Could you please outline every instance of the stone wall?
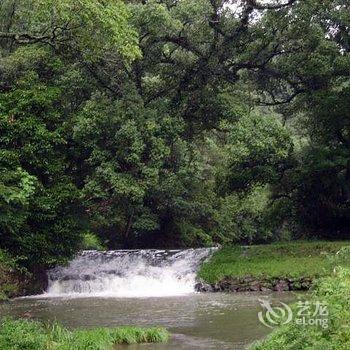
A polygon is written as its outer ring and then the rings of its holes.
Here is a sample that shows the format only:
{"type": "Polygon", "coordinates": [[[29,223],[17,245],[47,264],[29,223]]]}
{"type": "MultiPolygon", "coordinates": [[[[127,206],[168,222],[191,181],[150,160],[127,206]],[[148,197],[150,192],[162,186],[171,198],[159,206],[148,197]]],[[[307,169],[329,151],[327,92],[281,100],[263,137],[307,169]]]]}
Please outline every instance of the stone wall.
{"type": "Polygon", "coordinates": [[[313,280],[309,277],[295,278],[280,278],[260,279],[248,276],[239,278],[227,277],[216,283],[210,284],[200,281],[195,286],[196,291],[203,292],[246,292],[250,291],[254,292],[281,291],[302,291],[309,290],[313,284],[313,280]]]}

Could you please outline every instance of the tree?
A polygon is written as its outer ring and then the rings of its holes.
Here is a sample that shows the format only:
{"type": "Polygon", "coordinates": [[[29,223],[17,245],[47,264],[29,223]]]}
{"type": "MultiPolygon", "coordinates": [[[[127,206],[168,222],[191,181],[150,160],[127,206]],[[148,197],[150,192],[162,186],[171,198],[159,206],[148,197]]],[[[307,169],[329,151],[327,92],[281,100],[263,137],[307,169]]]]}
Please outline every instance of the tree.
{"type": "MultiPolygon", "coordinates": [[[[333,238],[343,238],[348,236],[349,210],[349,144],[348,140],[349,130],[349,87],[350,60],[348,43],[350,18],[348,14],[346,1],[330,1],[320,3],[315,1],[300,2],[287,16],[290,34],[298,40],[298,49],[282,57],[276,57],[270,64],[270,69],[276,72],[280,82],[261,75],[255,76],[257,84],[265,91],[266,103],[270,105],[279,105],[279,110],[287,120],[294,116],[295,131],[299,139],[303,139],[302,145],[295,157],[294,166],[286,171],[280,182],[274,188],[276,200],[283,202],[291,209],[286,217],[291,224],[298,223],[297,236],[313,236],[333,238]]],[[[292,41],[286,40],[286,46],[290,47],[292,41]]]]}
{"type": "Polygon", "coordinates": [[[0,116],[1,134],[0,138],[2,183],[1,190],[2,203],[1,238],[1,247],[8,249],[14,254],[26,257],[23,263],[30,267],[34,264],[49,265],[73,254],[79,241],[79,208],[78,201],[79,193],[67,169],[68,160],[65,153],[67,142],[62,125],[65,115],[56,108],[65,96],[63,83],[58,83],[57,79],[64,70],[64,66],[60,60],[52,56],[50,50],[34,47],[18,49],[1,61],[5,64],[1,72],[1,81],[9,85],[9,89],[0,95],[0,116]]]}
{"type": "Polygon", "coordinates": [[[109,241],[110,246],[114,247],[118,244],[139,244],[135,239],[146,245],[151,243],[158,244],[155,240],[167,241],[164,237],[158,237],[154,234],[163,235],[168,231],[173,231],[178,224],[177,232],[172,232],[171,242],[165,244],[176,245],[175,241],[181,232],[181,226],[187,225],[195,218],[199,203],[192,202],[200,180],[200,172],[195,159],[188,159],[191,155],[188,143],[180,138],[183,126],[169,117],[168,113],[161,114],[150,108],[146,108],[136,101],[113,101],[102,95],[97,95],[88,102],[79,114],[74,132],[74,139],[87,153],[86,161],[89,166],[86,176],[84,189],[85,205],[92,221],[92,228],[109,241]],[[153,233],[153,239],[149,237],[153,233]]]}
{"type": "Polygon", "coordinates": [[[246,190],[257,185],[274,184],[278,182],[283,173],[289,166],[293,153],[293,143],[290,133],[278,120],[276,116],[270,116],[255,114],[251,114],[240,118],[238,122],[231,125],[230,131],[228,135],[227,146],[227,169],[224,170],[225,176],[222,180],[221,186],[228,190],[233,191],[246,190]]]}
{"type": "Polygon", "coordinates": [[[102,1],[80,0],[76,1],[70,0],[55,1],[51,0],[30,0],[25,2],[16,0],[6,0],[1,3],[0,14],[3,20],[0,29],[0,38],[3,42],[4,46],[10,50],[19,45],[38,44],[44,44],[68,55],[73,55],[90,64],[106,58],[107,54],[114,53],[129,61],[140,55],[137,34],[129,24],[129,13],[123,2],[118,0],[113,0],[106,3],[102,1]]]}
{"type": "Polygon", "coordinates": [[[130,246],[188,246],[211,244],[215,241],[252,243],[277,239],[286,223],[310,231],[344,232],[348,221],[349,181],[349,127],[348,123],[349,71],[349,18],[344,0],[308,1],[264,1],[242,0],[232,6],[225,0],[152,1],[32,0],[28,1],[4,0],[0,6],[0,149],[0,166],[1,246],[29,258],[28,263],[53,264],[72,254],[78,248],[83,228],[96,234],[110,247],[130,246]]]}

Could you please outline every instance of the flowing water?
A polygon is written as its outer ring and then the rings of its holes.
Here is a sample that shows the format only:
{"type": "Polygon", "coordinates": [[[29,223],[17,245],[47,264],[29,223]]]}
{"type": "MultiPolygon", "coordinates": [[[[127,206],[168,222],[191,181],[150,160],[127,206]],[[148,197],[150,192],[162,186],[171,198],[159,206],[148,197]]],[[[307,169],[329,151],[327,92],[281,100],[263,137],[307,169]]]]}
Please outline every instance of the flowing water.
{"type": "Polygon", "coordinates": [[[296,298],[290,293],[272,293],[268,295],[249,293],[226,294],[222,293],[195,293],[194,289],[196,272],[200,263],[211,255],[213,249],[194,249],[182,251],[170,251],[148,250],[101,252],[87,251],[80,254],[66,267],[57,268],[49,272],[49,288],[45,294],[33,297],[16,299],[0,305],[0,315],[24,316],[42,320],[56,320],[71,328],[89,328],[99,326],[113,327],[123,325],[154,326],[164,326],[173,334],[168,344],[146,344],[127,346],[118,345],[115,349],[131,350],[208,349],[245,349],[250,343],[267,335],[270,330],[259,323],[257,315],[260,310],[259,299],[265,298],[271,300],[289,302],[296,298]]]}
{"type": "Polygon", "coordinates": [[[202,248],[200,249],[174,250],[124,250],[100,252],[96,251],[84,251],[79,255],[66,267],[59,267],[49,272],[49,287],[46,295],[51,297],[62,296],[95,296],[130,297],[161,297],[190,294],[194,292],[196,273],[201,262],[210,256],[216,248],[202,248]]]}

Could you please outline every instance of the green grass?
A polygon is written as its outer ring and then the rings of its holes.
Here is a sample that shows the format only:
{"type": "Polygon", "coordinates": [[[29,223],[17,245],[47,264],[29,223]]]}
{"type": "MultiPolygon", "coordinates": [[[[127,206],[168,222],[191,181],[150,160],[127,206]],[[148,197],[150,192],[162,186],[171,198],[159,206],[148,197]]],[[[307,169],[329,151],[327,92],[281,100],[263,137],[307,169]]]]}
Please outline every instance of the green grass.
{"type": "MultiPolygon", "coordinates": [[[[251,346],[250,350],[279,350],[283,349],[290,350],[350,350],[350,268],[338,267],[332,275],[319,280],[309,302],[313,305],[317,302],[322,302],[327,305],[329,314],[327,318],[328,320],[328,328],[324,328],[320,326],[301,325],[293,320],[289,323],[276,329],[268,338],[251,346]]],[[[345,253],[350,254],[349,248],[345,253]]],[[[295,311],[293,315],[298,315],[295,311]]],[[[296,307],[293,308],[296,312],[296,307]]]]}
{"type": "Polygon", "coordinates": [[[97,350],[112,349],[113,345],[120,344],[126,344],[160,342],[166,342],[169,336],[168,332],[163,328],[154,327],[150,328],[126,327],[120,327],[112,329],[104,328],[100,328],[89,330],[80,330],[70,331],[58,324],[48,325],[35,321],[23,320],[15,320],[6,318],[2,320],[0,324],[0,350],[97,350]]]}
{"type": "MultiPolygon", "coordinates": [[[[209,261],[203,264],[199,272],[199,277],[209,283],[215,283],[227,277],[233,277],[237,278],[249,276],[263,279],[284,278],[298,278],[305,277],[316,278],[330,274],[334,266],[333,257],[342,247],[350,245],[350,242],[329,242],[318,241],[314,242],[303,242],[283,243],[268,245],[252,246],[247,249],[238,246],[230,247],[225,247],[215,253],[209,261]]],[[[350,266],[350,259],[342,262],[344,266],[350,266]]]]}

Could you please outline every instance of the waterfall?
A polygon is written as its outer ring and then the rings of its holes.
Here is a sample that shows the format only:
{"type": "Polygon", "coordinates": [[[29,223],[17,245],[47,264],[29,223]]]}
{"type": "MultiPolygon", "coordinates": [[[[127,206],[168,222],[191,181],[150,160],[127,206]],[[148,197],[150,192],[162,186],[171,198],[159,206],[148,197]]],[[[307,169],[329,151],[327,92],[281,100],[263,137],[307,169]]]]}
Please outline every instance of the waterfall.
{"type": "Polygon", "coordinates": [[[194,292],[196,273],[201,263],[211,255],[216,248],[200,248],[198,249],[176,250],[127,250],[105,251],[83,251],[65,267],[56,267],[48,272],[49,284],[46,296],[52,297],[59,296],[91,296],[114,297],[152,297],[184,295],[194,292]]]}

